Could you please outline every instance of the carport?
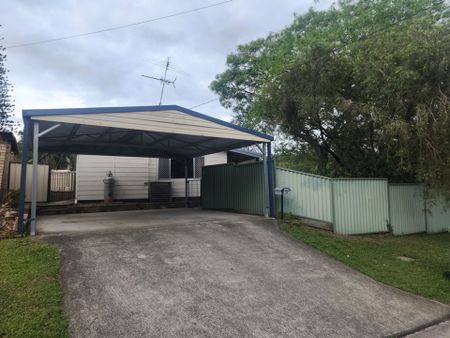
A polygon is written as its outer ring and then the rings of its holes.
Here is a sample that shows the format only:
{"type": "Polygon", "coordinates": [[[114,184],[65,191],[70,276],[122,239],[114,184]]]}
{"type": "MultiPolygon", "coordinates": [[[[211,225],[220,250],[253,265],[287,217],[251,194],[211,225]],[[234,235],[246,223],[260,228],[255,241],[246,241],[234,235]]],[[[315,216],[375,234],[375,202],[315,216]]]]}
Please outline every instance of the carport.
{"type": "Polygon", "coordinates": [[[272,136],[248,129],[175,105],[165,105],[163,106],[140,106],[55,109],[23,110],[24,131],[23,138],[22,164],[18,222],[18,233],[24,233],[24,223],[26,174],[26,166],[29,148],[33,149],[32,191],[31,200],[30,233],[34,236],[36,229],[36,218],[37,168],[39,151],[50,153],[59,152],[78,154],[145,157],[173,158],[185,161],[185,184],[187,190],[187,163],[191,158],[253,145],[258,145],[262,151],[264,159],[265,216],[274,216],[272,184],[273,180],[272,173],[271,144],[272,136]]]}

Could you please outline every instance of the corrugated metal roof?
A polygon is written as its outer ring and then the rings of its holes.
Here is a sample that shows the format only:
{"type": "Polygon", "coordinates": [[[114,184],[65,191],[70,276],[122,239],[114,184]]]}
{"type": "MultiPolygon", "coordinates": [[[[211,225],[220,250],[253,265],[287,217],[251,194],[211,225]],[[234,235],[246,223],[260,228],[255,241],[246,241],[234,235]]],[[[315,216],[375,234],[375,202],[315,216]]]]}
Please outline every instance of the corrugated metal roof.
{"type": "Polygon", "coordinates": [[[165,122],[174,123],[179,123],[178,118],[184,119],[190,117],[199,120],[211,122],[211,126],[217,127],[218,126],[226,127],[221,130],[232,129],[247,134],[255,136],[262,142],[273,141],[273,136],[262,133],[233,124],[186,108],[175,105],[163,105],[159,106],[135,106],[113,107],[72,108],[52,109],[37,109],[23,110],[23,118],[29,117],[33,119],[41,119],[44,115],[48,121],[51,117],[62,116],[77,116],[78,119],[83,119],[80,115],[84,115],[84,118],[89,120],[89,115],[99,115],[108,114],[108,117],[113,117],[109,114],[128,114],[123,118],[130,120],[136,118],[130,113],[144,113],[143,119],[148,119],[152,117],[156,117],[158,113],[163,113],[162,118],[166,117],[165,122]],[[171,116],[170,113],[174,113],[178,116],[171,116]],[[176,113],[182,113],[181,115],[176,113]]]}
{"type": "Polygon", "coordinates": [[[155,157],[188,158],[243,147],[262,142],[269,142],[274,139],[269,135],[264,134],[251,130],[178,106],[138,106],[134,107],[107,107],[85,108],[29,110],[23,110],[23,116],[26,124],[38,120],[41,131],[58,123],[62,125],[40,137],[39,144],[40,150],[51,152],[65,152],[79,154],[155,157]]]}

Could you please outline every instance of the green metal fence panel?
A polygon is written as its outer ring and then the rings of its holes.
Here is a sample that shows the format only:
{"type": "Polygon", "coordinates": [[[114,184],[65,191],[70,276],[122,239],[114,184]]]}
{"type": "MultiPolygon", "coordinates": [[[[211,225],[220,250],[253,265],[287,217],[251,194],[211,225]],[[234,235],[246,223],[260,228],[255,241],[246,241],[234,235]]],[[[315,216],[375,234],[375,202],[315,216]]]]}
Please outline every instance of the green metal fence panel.
{"type": "Polygon", "coordinates": [[[202,176],[202,207],[208,209],[225,209],[237,211],[245,213],[263,215],[264,213],[264,169],[263,162],[255,162],[251,163],[238,165],[229,164],[209,166],[203,167],[202,176]]]}
{"type": "MultiPolygon", "coordinates": [[[[275,176],[275,186],[280,187],[289,187],[292,191],[284,197],[284,211],[298,216],[333,223],[334,232],[344,234],[363,234],[389,231],[388,224],[392,225],[392,232],[396,235],[424,232],[432,233],[437,232],[450,231],[450,202],[442,195],[434,194],[432,200],[427,203],[427,212],[425,212],[424,188],[417,184],[388,184],[387,179],[335,179],[276,167],[275,176]]],[[[279,197],[276,204],[279,211],[279,197]]]]}
{"type": "Polygon", "coordinates": [[[333,179],[332,184],[334,207],[334,232],[342,234],[359,234],[383,232],[388,231],[389,215],[387,179],[333,179]]]}
{"type": "Polygon", "coordinates": [[[437,193],[431,196],[431,197],[427,203],[427,232],[430,233],[445,232],[450,231],[450,201],[448,201],[444,195],[437,193]]]}
{"type": "Polygon", "coordinates": [[[276,187],[287,187],[292,190],[284,197],[284,211],[299,216],[322,221],[332,223],[331,178],[280,168],[276,168],[276,187]]]}
{"type": "Polygon", "coordinates": [[[390,222],[392,229],[393,235],[399,235],[423,232],[426,232],[426,218],[425,209],[424,190],[423,186],[415,184],[389,184],[389,196],[390,218],[390,222]]]}

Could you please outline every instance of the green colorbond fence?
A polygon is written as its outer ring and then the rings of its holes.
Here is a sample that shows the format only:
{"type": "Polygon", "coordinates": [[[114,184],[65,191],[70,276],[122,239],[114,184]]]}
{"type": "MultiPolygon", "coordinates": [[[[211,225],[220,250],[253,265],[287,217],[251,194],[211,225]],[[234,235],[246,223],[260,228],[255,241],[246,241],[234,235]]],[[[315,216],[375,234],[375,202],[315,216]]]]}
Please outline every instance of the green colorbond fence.
{"type": "Polygon", "coordinates": [[[334,232],[342,234],[359,234],[385,232],[388,231],[389,215],[387,184],[387,180],[381,179],[332,179],[333,191],[334,217],[334,232]]]}
{"type": "Polygon", "coordinates": [[[441,194],[435,192],[427,203],[427,212],[426,216],[427,224],[427,233],[435,233],[439,232],[450,231],[450,201],[447,201],[445,196],[441,194]]]}
{"type": "Polygon", "coordinates": [[[450,207],[443,196],[435,195],[427,205],[427,210],[425,214],[425,199],[423,186],[415,184],[388,184],[387,179],[334,179],[286,169],[276,168],[276,187],[287,186],[292,190],[285,198],[285,211],[301,217],[309,218],[333,224],[334,232],[342,234],[363,234],[383,232],[389,231],[389,224],[394,235],[424,232],[429,233],[447,231],[450,227],[450,207]]]}
{"type": "Polygon", "coordinates": [[[202,207],[208,209],[218,209],[231,210],[251,214],[264,215],[264,167],[263,162],[248,163],[250,164],[235,165],[231,164],[208,166],[203,167],[202,174],[202,207]]]}
{"type": "MultiPolygon", "coordinates": [[[[423,232],[432,233],[446,231],[450,228],[450,209],[444,197],[437,195],[428,203],[426,212],[423,186],[411,184],[388,184],[387,179],[335,179],[276,167],[275,174],[275,187],[288,187],[292,190],[285,198],[284,211],[299,216],[333,224],[334,232],[342,234],[362,234],[388,232],[390,226],[393,234],[399,235],[423,232]]],[[[222,209],[260,215],[264,215],[264,168],[263,161],[238,165],[228,164],[203,167],[202,178],[202,207],[208,209],[222,209]]],[[[279,203],[276,204],[279,212],[279,203]]]]}
{"type": "Polygon", "coordinates": [[[399,235],[423,232],[426,232],[426,220],[425,207],[424,190],[422,186],[413,184],[389,184],[390,222],[394,235],[399,235]]]}
{"type": "Polygon", "coordinates": [[[285,186],[289,187],[293,190],[284,197],[284,212],[302,216],[308,218],[322,221],[332,223],[332,211],[331,186],[332,182],[330,178],[321,176],[297,172],[292,170],[277,168],[275,176],[276,186],[281,187],[285,186]]]}

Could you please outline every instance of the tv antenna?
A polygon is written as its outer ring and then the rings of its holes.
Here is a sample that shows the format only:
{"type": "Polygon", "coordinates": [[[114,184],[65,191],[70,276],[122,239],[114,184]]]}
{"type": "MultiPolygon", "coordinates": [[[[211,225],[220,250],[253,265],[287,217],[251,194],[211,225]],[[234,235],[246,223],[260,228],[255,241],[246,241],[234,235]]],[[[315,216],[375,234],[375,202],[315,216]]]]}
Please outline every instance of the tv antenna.
{"type": "Polygon", "coordinates": [[[175,84],[176,78],[173,80],[168,80],[167,77],[167,72],[169,68],[170,64],[170,59],[168,56],[165,66],[164,76],[159,78],[142,74],[141,76],[147,78],[159,81],[161,82],[161,90],[159,104],[160,105],[162,104],[162,100],[165,86],[168,85],[172,84],[175,89],[175,84]]]}

